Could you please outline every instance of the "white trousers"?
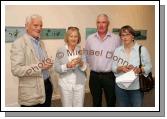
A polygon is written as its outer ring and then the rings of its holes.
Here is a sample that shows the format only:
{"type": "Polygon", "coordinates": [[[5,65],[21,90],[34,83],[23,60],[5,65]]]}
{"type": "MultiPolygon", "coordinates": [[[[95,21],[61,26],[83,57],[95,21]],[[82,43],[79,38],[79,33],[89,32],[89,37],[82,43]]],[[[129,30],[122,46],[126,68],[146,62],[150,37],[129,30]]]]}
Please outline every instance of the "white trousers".
{"type": "Polygon", "coordinates": [[[63,107],[83,107],[84,102],[85,90],[85,86],[83,85],[77,85],[73,86],[70,90],[66,88],[66,89],[60,86],[58,87],[60,87],[60,91],[62,104],[63,107]]]}

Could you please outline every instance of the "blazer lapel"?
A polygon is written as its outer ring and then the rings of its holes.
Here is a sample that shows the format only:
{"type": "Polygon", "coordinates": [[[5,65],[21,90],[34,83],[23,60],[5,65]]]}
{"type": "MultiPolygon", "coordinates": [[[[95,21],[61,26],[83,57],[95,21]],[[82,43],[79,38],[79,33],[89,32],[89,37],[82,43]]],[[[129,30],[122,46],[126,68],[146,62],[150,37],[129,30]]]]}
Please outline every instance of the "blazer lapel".
{"type": "Polygon", "coordinates": [[[69,62],[68,57],[68,55],[67,50],[68,50],[66,46],[65,45],[62,52],[64,53],[64,60],[65,64],[67,62],[69,62]]]}
{"type": "Polygon", "coordinates": [[[35,50],[33,46],[29,37],[25,34],[24,37],[25,42],[32,52],[33,53],[36,60],[37,62],[39,60],[35,52],[35,50]]]}

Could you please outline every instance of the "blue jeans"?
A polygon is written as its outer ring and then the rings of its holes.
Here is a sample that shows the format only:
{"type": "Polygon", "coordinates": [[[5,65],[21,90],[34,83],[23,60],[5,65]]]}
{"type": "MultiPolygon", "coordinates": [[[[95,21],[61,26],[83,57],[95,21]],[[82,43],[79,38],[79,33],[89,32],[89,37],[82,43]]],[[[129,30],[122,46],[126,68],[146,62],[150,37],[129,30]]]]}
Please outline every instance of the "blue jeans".
{"type": "Polygon", "coordinates": [[[143,101],[144,93],[139,90],[128,90],[122,89],[117,86],[117,84],[115,84],[116,98],[117,103],[119,107],[141,107],[143,103],[143,101]]]}

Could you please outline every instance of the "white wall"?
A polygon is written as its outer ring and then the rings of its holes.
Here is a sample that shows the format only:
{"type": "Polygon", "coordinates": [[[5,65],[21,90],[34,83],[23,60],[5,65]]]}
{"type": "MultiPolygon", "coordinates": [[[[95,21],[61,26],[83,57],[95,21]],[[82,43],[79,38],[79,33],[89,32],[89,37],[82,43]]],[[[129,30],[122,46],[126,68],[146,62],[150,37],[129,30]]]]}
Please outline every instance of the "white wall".
{"type": "MultiPolygon", "coordinates": [[[[156,74],[154,73],[155,65],[154,67],[155,61],[155,50],[154,52],[155,46],[155,11],[154,6],[146,6],[148,5],[140,6],[135,6],[137,5],[129,6],[118,6],[114,5],[114,6],[109,5],[105,6],[96,6],[98,5],[90,6],[64,6],[66,5],[58,6],[39,6],[33,5],[35,6],[31,6],[19,5],[21,6],[13,5],[8,5],[5,9],[5,26],[24,26],[26,16],[27,16],[34,13],[39,14],[43,17],[44,25],[43,27],[48,28],[66,28],[69,26],[76,26],[80,28],[82,39],[81,45],[84,46],[85,42],[85,28],[88,27],[96,27],[96,16],[101,13],[106,13],[110,18],[111,23],[110,24],[109,30],[111,31],[112,28],[119,28],[123,26],[128,24],[132,26],[133,28],[138,29],[145,29],[148,31],[147,36],[147,40],[141,41],[138,42],[140,43],[147,47],[150,53],[152,61],[153,69],[153,74],[156,74]]],[[[10,53],[11,43],[6,43],[5,46],[5,73],[6,71],[5,78],[5,88],[6,86],[5,93],[5,105],[8,106],[17,106],[17,99],[18,81],[16,77],[12,76],[11,72],[10,53]]],[[[63,40],[45,40],[44,43],[45,41],[46,48],[49,54],[49,56],[55,57],[55,53],[58,47],[65,45],[63,40]]],[[[59,92],[57,88],[55,95],[59,96],[59,92]]],[[[86,89],[89,90],[88,83],[87,81],[86,89]]],[[[55,81],[57,81],[57,77],[55,77],[55,81]]]]}

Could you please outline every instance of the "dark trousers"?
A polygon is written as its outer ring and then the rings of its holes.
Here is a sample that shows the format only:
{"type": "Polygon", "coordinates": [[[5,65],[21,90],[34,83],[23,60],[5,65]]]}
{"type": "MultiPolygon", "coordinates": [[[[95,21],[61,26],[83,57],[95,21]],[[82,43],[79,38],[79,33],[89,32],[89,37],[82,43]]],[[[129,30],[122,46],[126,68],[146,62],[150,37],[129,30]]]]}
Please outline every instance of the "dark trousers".
{"type": "Polygon", "coordinates": [[[50,107],[51,106],[51,102],[53,90],[51,82],[50,82],[49,78],[45,80],[44,79],[45,93],[46,97],[45,95],[46,99],[45,97],[45,102],[42,104],[33,105],[29,106],[21,105],[21,107],[50,107]]]}
{"type": "Polygon", "coordinates": [[[104,90],[105,97],[107,104],[108,107],[115,106],[116,101],[115,90],[115,77],[113,72],[101,73],[96,72],[92,71],[90,73],[90,78],[89,83],[90,91],[92,95],[93,101],[93,106],[96,107],[101,107],[102,105],[102,93],[104,90]]]}

